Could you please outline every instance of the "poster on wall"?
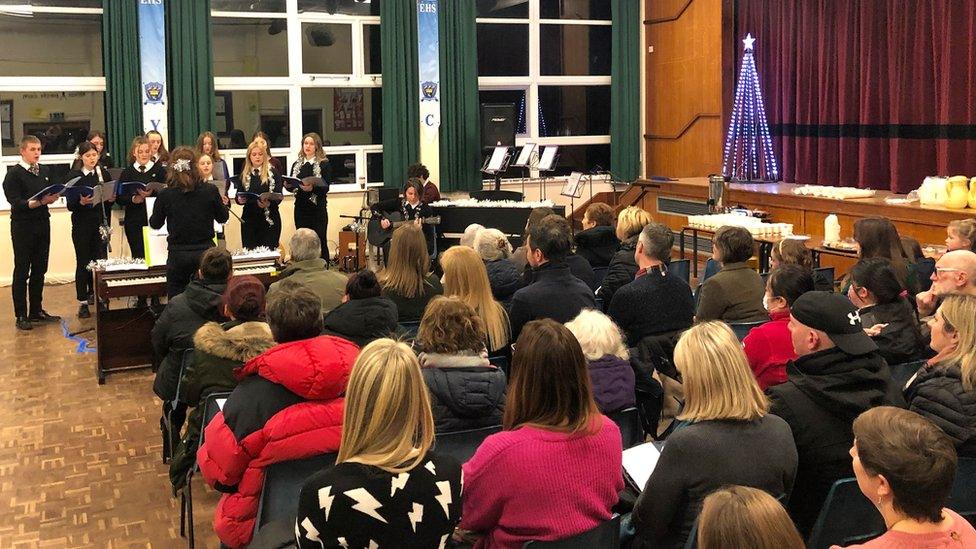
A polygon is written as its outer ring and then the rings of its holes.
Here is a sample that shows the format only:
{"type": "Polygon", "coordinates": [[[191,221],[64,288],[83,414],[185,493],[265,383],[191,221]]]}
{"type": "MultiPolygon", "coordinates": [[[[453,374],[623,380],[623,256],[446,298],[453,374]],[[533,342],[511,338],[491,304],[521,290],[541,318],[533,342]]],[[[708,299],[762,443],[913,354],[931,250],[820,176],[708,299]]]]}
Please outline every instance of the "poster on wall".
{"type": "Polygon", "coordinates": [[[364,131],[364,95],[362,89],[336,89],[333,94],[334,100],[334,131],[338,132],[345,131],[364,131]]]}

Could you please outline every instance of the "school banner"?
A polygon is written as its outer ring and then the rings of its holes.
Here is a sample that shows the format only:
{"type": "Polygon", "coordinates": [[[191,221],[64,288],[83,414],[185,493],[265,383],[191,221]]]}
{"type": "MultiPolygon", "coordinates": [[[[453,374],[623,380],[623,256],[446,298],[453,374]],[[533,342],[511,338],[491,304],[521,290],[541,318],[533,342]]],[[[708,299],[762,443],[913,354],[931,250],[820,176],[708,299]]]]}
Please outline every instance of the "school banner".
{"type": "Polygon", "coordinates": [[[422,134],[428,141],[435,141],[438,135],[440,120],[440,93],[438,4],[438,0],[418,0],[417,4],[418,14],[418,55],[420,94],[420,106],[419,110],[422,134]]]}
{"type": "Polygon", "coordinates": [[[142,106],[144,131],[157,130],[164,136],[164,143],[168,143],[167,127],[166,86],[165,19],[164,0],[139,0],[138,13],[138,30],[140,53],[142,106]]]}

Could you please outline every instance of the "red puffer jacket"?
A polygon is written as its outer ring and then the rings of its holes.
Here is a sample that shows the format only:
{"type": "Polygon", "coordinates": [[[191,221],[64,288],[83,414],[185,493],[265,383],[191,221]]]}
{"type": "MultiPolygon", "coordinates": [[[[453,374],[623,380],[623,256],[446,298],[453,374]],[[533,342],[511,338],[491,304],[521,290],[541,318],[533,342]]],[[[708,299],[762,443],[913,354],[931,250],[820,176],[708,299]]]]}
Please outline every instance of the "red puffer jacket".
{"type": "Polygon", "coordinates": [[[224,404],[223,408],[206,427],[204,435],[205,442],[198,452],[197,461],[207,482],[225,493],[219,502],[214,520],[214,529],[221,541],[230,547],[243,547],[251,540],[258,503],[264,479],[264,467],[273,463],[337,451],[340,443],[344,404],[344,393],[352,367],[359,350],[354,344],[334,336],[322,336],[275,346],[247,363],[235,373],[243,379],[224,404]]]}

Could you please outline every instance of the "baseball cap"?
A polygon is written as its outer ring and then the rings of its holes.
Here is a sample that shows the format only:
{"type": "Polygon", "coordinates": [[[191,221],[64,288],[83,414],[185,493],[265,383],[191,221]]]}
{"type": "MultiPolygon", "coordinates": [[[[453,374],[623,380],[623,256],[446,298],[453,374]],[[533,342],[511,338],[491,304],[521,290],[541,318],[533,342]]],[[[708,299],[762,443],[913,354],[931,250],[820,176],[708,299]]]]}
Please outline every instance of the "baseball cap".
{"type": "Polygon", "coordinates": [[[863,330],[858,310],[846,296],[830,292],[820,291],[813,291],[805,293],[796,300],[789,310],[795,320],[806,326],[826,333],[834,344],[843,351],[852,355],[861,355],[878,349],[877,345],[863,330]]]}

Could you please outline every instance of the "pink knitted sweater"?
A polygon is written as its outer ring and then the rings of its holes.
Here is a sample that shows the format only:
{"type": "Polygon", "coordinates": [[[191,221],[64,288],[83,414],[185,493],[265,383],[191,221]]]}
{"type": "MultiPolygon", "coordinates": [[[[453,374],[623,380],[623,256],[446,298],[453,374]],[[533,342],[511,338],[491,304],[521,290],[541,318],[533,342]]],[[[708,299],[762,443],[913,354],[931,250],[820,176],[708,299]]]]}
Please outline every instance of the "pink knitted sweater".
{"type": "Polygon", "coordinates": [[[461,527],[484,535],[475,548],[521,548],[524,542],[531,540],[548,541],[564,538],[589,530],[611,517],[611,507],[618,501],[618,493],[624,486],[621,464],[622,448],[621,436],[617,425],[604,416],[598,416],[603,425],[593,435],[574,435],[527,427],[492,435],[483,442],[472,459],[463,465],[464,500],[461,527]]]}

